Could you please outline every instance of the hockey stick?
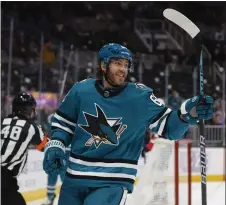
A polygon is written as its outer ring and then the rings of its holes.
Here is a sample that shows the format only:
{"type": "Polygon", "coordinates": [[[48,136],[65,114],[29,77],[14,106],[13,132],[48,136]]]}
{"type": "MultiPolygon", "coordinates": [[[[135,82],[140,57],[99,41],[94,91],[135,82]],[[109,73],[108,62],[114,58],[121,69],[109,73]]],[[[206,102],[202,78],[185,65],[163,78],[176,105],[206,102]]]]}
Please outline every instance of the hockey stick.
{"type": "MultiPolygon", "coordinates": [[[[163,13],[164,17],[176,24],[180,27],[190,35],[192,39],[196,37],[200,30],[192,21],[185,16],[179,12],[173,9],[165,9],[163,13]]],[[[200,119],[199,123],[200,135],[200,157],[201,177],[201,183],[202,205],[207,205],[207,196],[206,191],[207,193],[206,180],[206,152],[205,147],[206,147],[205,143],[204,130],[204,121],[200,119]]],[[[200,94],[199,92],[200,98],[200,102],[201,104],[204,97],[203,73],[203,48],[202,46],[200,57],[199,71],[200,81],[200,94]]]]}
{"type": "MultiPolygon", "coordinates": [[[[199,122],[200,142],[200,159],[201,177],[201,181],[202,199],[202,205],[207,205],[207,195],[206,176],[206,148],[204,132],[204,120],[200,120],[199,122]]],[[[200,98],[200,103],[202,103],[204,96],[204,92],[203,73],[203,46],[201,49],[200,59],[199,70],[199,80],[200,88],[199,92],[200,98]]]]}
{"type": "Polygon", "coordinates": [[[71,45],[70,50],[68,57],[66,67],[65,65],[66,70],[64,72],[63,78],[61,84],[59,95],[59,103],[62,99],[65,86],[68,73],[69,66],[71,65],[73,53],[74,53],[73,47],[75,46],[71,45]]]}

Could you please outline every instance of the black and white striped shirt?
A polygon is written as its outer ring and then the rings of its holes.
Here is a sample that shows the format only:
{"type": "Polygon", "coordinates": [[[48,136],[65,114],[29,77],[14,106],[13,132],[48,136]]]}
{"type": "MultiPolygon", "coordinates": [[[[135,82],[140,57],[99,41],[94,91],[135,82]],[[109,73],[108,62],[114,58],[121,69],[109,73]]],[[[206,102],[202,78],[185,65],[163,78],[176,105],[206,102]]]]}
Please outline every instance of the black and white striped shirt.
{"type": "Polygon", "coordinates": [[[35,145],[37,149],[41,150],[42,146],[43,148],[45,139],[44,134],[40,126],[36,125],[30,120],[24,119],[26,118],[10,115],[7,118],[3,119],[1,126],[1,166],[5,167],[13,173],[13,176],[18,176],[21,172],[25,165],[27,158],[28,150],[28,146],[31,144],[35,145]]]}

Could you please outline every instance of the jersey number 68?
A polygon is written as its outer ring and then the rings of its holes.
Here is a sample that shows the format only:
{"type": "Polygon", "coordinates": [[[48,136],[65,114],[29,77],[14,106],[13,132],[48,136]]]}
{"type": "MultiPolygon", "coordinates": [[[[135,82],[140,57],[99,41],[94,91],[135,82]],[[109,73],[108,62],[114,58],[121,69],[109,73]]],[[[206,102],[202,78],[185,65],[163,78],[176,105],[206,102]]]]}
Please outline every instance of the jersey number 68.
{"type": "Polygon", "coordinates": [[[152,95],[151,93],[150,98],[153,102],[159,106],[162,106],[164,104],[161,102],[160,101],[157,97],[155,97],[153,93],[152,95]]]}

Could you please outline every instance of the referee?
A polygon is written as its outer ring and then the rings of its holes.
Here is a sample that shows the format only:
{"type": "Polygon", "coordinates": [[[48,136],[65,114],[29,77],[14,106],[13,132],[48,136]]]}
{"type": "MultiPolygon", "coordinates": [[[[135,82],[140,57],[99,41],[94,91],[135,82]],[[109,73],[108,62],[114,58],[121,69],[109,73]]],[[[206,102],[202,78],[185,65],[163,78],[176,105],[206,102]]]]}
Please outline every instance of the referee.
{"type": "Polygon", "coordinates": [[[47,140],[40,126],[36,125],[33,120],[36,115],[36,102],[32,95],[27,93],[18,93],[15,97],[12,104],[12,113],[6,118],[2,120],[1,129],[1,172],[2,176],[1,178],[2,182],[1,187],[2,205],[27,205],[22,195],[18,191],[19,187],[17,183],[17,177],[23,169],[26,163],[28,152],[28,146],[31,144],[35,145],[36,149],[42,151],[47,140]]]}

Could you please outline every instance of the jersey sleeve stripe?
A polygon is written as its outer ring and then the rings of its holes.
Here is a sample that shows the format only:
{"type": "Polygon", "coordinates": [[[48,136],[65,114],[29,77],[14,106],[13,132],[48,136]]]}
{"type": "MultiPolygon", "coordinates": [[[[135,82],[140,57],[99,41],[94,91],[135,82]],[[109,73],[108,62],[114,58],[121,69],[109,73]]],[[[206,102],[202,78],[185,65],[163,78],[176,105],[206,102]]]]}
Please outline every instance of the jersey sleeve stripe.
{"type": "Polygon", "coordinates": [[[166,112],[169,108],[165,107],[157,116],[152,122],[152,124],[159,120],[166,112]]]}
{"type": "Polygon", "coordinates": [[[125,205],[127,197],[128,190],[126,189],[124,189],[120,202],[120,204],[118,205],[125,205]]]}
{"type": "Polygon", "coordinates": [[[165,137],[165,136],[167,129],[166,131],[167,127],[169,118],[172,113],[171,111],[167,116],[166,119],[166,126],[164,128],[161,136],[165,137]]]}
{"type": "Polygon", "coordinates": [[[60,128],[61,129],[73,135],[73,131],[67,127],[64,126],[59,124],[59,123],[52,122],[51,126],[54,127],[60,128]]]}
{"type": "Polygon", "coordinates": [[[54,118],[55,118],[60,121],[62,121],[66,123],[75,127],[76,125],[76,123],[70,121],[62,117],[56,113],[54,114],[54,118]]]}
{"type": "Polygon", "coordinates": [[[162,115],[161,113],[161,118],[159,115],[158,118],[159,116],[158,120],[148,126],[150,127],[148,128],[152,129],[156,127],[157,126],[158,126],[160,120],[165,117],[165,116],[171,112],[173,111],[169,108],[167,109],[166,110],[162,115]]]}
{"type": "Polygon", "coordinates": [[[32,123],[31,125],[32,125],[35,131],[33,132],[35,133],[31,141],[32,144],[36,146],[36,145],[40,144],[43,140],[44,138],[44,134],[41,127],[36,125],[37,124],[32,123]]]}
{"type": "Polygon", "coordinates": [[[189,99],[185,101],[182,103],[180,110],[182,115],[183,113],[183,115],[186,114],[187,114],[186,107],[185,107],[187,102],[189,99]]]}
{"type": "Polygon", "coordinates": [[[22,162],[26,157],[26,155],[24,155],[21,159],[14,162],[7,168],[10,170],[11,170],[15,167],[14,166],[22,162]]]}
{"type": "Polygon", "coordinates": [[[40,141],[43,141],[45,136],[41,127],[39,126],[38,125],[38,129],[39,133],[38,131],[40,137],[40,141]]]}
{"type": "Polygon", "coordinates": [[[160,124],[159,128],[157,132],[158,135],[161,136],[162,136],[163,131],[166,125],[166,117],[165,117],[160,124]]]}
{"type": "Polygon", "coordinates": [[[58,115],[70,122],[74,123],[75,124],[76,123],[76,119],[74,119],[68,116],[64,113],[58,110],[56,112],[57,116],[58,115]]]}

